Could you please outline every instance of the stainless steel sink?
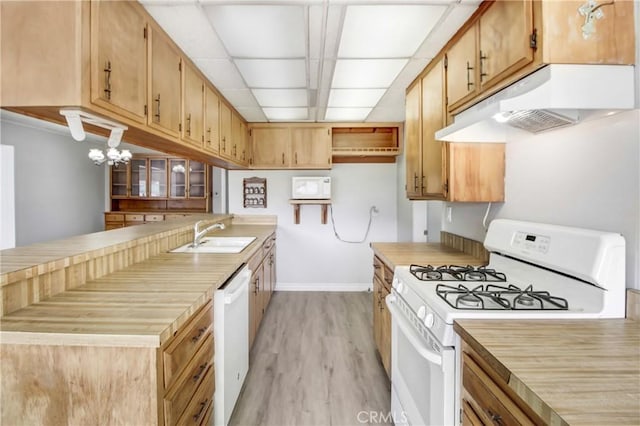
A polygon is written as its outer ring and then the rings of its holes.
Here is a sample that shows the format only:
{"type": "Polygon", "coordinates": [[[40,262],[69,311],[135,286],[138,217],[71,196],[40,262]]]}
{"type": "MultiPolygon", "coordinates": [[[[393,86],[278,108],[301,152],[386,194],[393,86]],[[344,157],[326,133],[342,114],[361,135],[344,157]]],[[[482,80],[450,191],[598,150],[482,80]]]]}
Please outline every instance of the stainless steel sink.
{"type": "Polygon", "coordinates": [[[201,240],[197,247],[195,247],[190,243],[169,251],[172,253],[239,253],[243,250],[257,238],[255,237],[209,237],[201,240]]]}

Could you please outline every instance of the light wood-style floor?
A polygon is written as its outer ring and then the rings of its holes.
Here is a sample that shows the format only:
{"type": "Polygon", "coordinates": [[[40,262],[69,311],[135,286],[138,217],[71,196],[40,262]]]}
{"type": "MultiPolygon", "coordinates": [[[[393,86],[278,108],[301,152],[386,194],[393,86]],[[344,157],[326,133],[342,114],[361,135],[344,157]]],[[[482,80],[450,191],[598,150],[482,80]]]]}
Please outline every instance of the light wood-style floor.
{"type": "Polygon", "coordinates": [[[297,426],[383,424],[376,421],[390,411],[390,383],[375,350],[372,327],[372,293],[278,292],[273,295],[252,350],[250,367],[244,387],[230,421],[230,425],[293,425],[297,426]]]}

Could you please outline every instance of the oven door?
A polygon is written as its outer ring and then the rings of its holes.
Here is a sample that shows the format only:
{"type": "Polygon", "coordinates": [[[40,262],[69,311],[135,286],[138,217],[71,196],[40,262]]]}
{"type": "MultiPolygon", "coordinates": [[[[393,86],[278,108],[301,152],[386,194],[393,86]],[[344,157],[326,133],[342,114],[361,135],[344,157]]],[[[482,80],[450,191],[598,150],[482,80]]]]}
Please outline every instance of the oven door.
{"type": "Polygon", "coordinates": [[[455,395],[454,389],[455,379],[455,353],[453,347],[443,347],[410,310],[401,298],[395,294],[389,294],[385,300],[392,316],[392,354],[391,358],[392,404],[392,413],[395,425],[454,425],[455,395]]]}

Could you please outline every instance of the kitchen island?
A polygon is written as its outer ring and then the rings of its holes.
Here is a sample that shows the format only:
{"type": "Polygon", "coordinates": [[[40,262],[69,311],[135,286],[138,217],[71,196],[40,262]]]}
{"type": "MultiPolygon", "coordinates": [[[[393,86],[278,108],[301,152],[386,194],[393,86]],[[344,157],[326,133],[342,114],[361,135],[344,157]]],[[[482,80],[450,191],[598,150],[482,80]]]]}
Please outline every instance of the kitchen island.
{"type": "Polygon", "coordinates": [[[275,232],[275,223],[252,222],[228,215],[204,216],[101,232],[2,252],[2,278],[3,315],[0,319],[0,350],[2,382],[0,424],[14,424],[18,421],[31,424],[163,424],[191,418],[199,423],[211,415],[213,386],[213,347],[211,298],[215,290],[262,249],[262,244],[275,232]],[[198,218],[210,223],[223,222],[228,225],[225,230],[214,232],[220,236],[253,236],[257,239],[239,254],[166,253],[171,249],[189,242],[193,237],[193,224],[198,218]]]}
{"type": "MultiPolygon", "coordinates": [[[[470,379],[466,374],[482,376],[486,373],[485,382],[479,386],[495,389],[494,385],[527,414],[541,422],[553,425],[597,425],[614,424],[640,425],[640,322],[627,319],[536,320],[465,320],[455,320],[454,328],[463,341],[465,360],[477,367],[463,370],[464,397],[471,399],[478,384],[470,379]]],[[[471,402],[471,410],[463,403],[463,409],[481,417],[489,412],[494,416],[499,414],[498,404],[502,405],[502,398],[487,398],[476,393],[482,401],[471,402]]],[[[511,408],[510,414],[517,410],[511,408]]]]}

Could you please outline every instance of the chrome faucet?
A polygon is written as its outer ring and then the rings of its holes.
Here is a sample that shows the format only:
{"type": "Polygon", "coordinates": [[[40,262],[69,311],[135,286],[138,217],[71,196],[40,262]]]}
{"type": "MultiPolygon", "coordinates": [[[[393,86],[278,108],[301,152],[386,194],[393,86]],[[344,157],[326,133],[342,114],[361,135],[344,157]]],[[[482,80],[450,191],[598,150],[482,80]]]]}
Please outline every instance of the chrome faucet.
{"type": "Polygon", "coordinates": [[[194,238],[191,247],[196,248],[200,243],[200,241],[205,234],[212,230],[217,228],[222,230],[225,229],[225,225],[222,223],[216,223],[207,227],[203,230],[199,229],[200,225],[205,221],[201,220],[194,224],[194,238]]]}

